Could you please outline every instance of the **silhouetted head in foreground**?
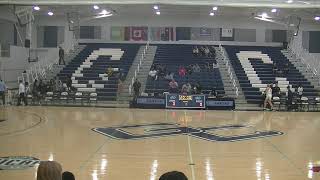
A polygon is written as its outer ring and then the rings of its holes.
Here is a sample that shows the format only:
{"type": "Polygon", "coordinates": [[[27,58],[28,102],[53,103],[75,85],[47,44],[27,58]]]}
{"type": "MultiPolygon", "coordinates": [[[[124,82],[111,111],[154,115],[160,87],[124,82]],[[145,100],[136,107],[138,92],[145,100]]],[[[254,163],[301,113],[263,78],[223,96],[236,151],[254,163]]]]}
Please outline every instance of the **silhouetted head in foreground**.
{"type": "Polygon", "coordinates": [[[64,172],[63,172],[62,176],[62,180],[75,180],[75,178],[73,174],[73,173],[66,171],[64,172]]]}
{"type": "Polygon", "coordinates": [[[57,162],[53,161],[41,161],[37,171],[37,180],[59,180],[63,179],[61,177],[62,169],[61,165],[57,162]]]}
{"type": "Polygon", "coordinates": [[[168,172],[162,175],[159,179],[160,180],[188,180],[188,179],[185,175],[184,173],[176,171],[170,171],[172,172],[168,172]]]}

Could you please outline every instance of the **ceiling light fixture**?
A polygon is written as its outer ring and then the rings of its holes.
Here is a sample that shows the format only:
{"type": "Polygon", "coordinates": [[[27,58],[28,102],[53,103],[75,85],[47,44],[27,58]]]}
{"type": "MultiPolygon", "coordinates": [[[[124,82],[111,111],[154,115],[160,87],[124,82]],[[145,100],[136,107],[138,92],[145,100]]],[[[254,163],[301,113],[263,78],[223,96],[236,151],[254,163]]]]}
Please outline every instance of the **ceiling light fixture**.
{"type": "Polygon", "coordinates": [[[96,10],[100,9],[100,7],[96,5],[95,5],[92,7],[96,10]]]}
{"type": "Polygon", "coordinates": [[[159,15],[161,14],[160,11],[157,11],[156,14],[159,15]]]}
{"type": "Polygon", "coordinates": [[[50,10],[47,14],[50,16],[53,16],[55,14],[51,11],[50,10]]]}
{"type": "Polygon", "coordinates": [[[97,19],[107,17],[113,16],[113,14],[111,13],[109,14],[103,14],[95,17],[93,17],[97,19]]]}
{"type": "Polygon", "coordinates": [[[217,8],[216,6],[212,8],[215,12],[216,11],[218,10],[218,6],[217,8]]]}
{"type": "Polygon", "coordinates": [[[211,13],[208,15],[213,16],[215,15],[214,12],[209,12],[211,13]]]}
{"type": "Polygon", "coordinates": [[[154,5],[153,8],[153,9],[158,10],[159,8],[159,6],[158,5],[154,5]]]}
{"type": "Polygon", "coordinates": [[[104,9],[105,10],[102,10],[99,14],[105,15],[106,14],[110,14],[110,12],[104,9]]]}
{"type": "Polygon", "coordinates": [[[34,6],[33,9],[37,11],[41,10],[40,9],[40,7],[38,6],[34,6]]]}
{"type": "Polygon", "coordinates": [[[288,0],[285,2],[289,3],[293,3],[293,0],[288,0]]]}
{"type": "Polygon", "coordinates": [[[319,21],[320,20],[320,16],[316,16],[315,18],[314,16],[314,20],[319,21]]]}
{"type": "Polygon", "coordinates": [[[261,14],[261,17],[264,18],[268,18],[268,14],[264,12],[264,13],[261,14]]]}
{"type": "Polygon", "coordinates": [[[272,13],[276,13],[277,12],[277,8],[276,10],[275,8],[271,10],[272,13]]]}

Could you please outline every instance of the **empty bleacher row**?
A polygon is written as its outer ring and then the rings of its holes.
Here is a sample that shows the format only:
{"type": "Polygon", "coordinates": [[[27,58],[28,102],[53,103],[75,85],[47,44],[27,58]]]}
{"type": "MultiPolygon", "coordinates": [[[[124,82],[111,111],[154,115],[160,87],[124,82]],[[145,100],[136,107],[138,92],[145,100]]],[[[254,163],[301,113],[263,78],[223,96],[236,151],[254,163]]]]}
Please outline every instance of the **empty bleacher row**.
{"type": "Polygon", "coordinates": [[[133,44],[108,44],[92,43],[90,44],[86,44],[86,48],[75,57],[58,75],[59,79],[64,82],[71,78],[73,87],[77,89],[75,90],[84,94],[96,93],[99,101],[111,101],[116,100],[117,88],[119,77],[117,74],[121,72],[124,79],[141,45],[133,44]],[[108,68],[111,68],[113,72],[114,72],[112,76],[108,76],[107,73],[108,68]]]}
{"type": "MultiPolygon", "coordinates": [[[[212,68],[212,64],[215,63],[216,65],[216,61],[214,57],[198,56],[194,56],[192,53],[193,45],[156,45],[158,46],[154,61],[152,66],[159,65],[164,65],[167,72],[174,72],[174,78],[177,82],[179,86],[179,89],[181,89],[182,85],[186,83],[190,83],[192,85],[199,83],[203,91],[209,91],[214,88],[221,95],[225,94],[220,72],[218,68],[212,68]],[[192,64],[197,64],[200,66],[201,72],[194,72],[190,75],[183,77],[179,76],[178,70],[180,66],[186,67],[192,64]],[[208,65],[210,65],[210,70],[208,70],[208,65]]],[[[147,80],[146,88],[145,93],[156,93],[161,94],[164,92],[168,92],[169,87],[168,84],[168,80],[161,78],[155,81],[149,76],[147,80]]]]}
{"type": "Polygon", "coordinates": [[[281,48],[273,47],[260,47],[238,46],[224,46],[231,62],[233,66],[241,87],[248,102],[251,103],[261,103],[262,99],[261,98],[262,93],[268,84],[277,83],[279,86],[282,93],[285,93],[287,90],[287,86],[289,86],[293,89],[301,84],[304,90],[303,95],[310,98],[317,96],[316,90],[314,88],[311,84],[289,61],[281,52],[281,48]],[[274,68],[278,69],[283,70],[287,65],[288,72],[283,72],[280,74],[274,73],[274,68]]]}

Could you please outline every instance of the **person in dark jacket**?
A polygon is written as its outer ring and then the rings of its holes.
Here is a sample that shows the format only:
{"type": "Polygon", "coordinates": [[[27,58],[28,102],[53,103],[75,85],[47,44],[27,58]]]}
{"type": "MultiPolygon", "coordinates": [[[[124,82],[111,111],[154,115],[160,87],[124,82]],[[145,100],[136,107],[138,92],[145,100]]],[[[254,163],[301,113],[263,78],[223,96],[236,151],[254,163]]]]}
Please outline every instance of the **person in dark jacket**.
{"type": "Polygon", "coordinates": [[[290,111],[292,110],[292,105],[294,93],[292,92],[290,86],[287,86],[288,91],[287,94],[287,110],[290,111]]]}
{"type": "Polygon", "coordinates": [[[141,84],[137,78],[133,84],[134,96],[134,100],[136,100],[140,93],[141,84]]]}
{"type": "Polygon", "coordinates": [[[162,175],[161,176],[159,179],[160,180],[188,180],[188,179],[184,173],[177,171],[170,171],[172,172],[168,172],[162,175]]]}
{"type": "Polygon", "coordinates": [[[74,174],[70,172],[66,171],[62,173],[62,180],[75,180],[74,174]]]}

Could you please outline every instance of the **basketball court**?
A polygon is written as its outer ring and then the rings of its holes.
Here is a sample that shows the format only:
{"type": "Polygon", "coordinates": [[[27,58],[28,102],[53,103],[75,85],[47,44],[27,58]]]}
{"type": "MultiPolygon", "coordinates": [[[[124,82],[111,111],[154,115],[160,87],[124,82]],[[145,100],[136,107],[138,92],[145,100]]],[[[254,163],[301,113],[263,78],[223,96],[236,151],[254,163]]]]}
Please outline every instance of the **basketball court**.
{"type": "MultiPolygon", "coordinates": [[[[231,180],[235,179],[258,180],[267,180],[276,179],[287,180],[320,179],[319,172],[313,172],[313,167],[320,166],[319,142],[317,138],[320,131],[319,113],[292,112],[288,113],[282,112],[217,111],[121,109],[46,107],[7,107],[0,110],[0,140],[1,144],[0,153],[2,157],[13,156],[23,156],[32,157],[42,160],[55,160],[62,164],[63,170],[73,172],[78,180],[127,179],[137,180],[146,179],[154,180],[167,171],[178,170],[183,172],[192,180],[231,180]]],[[[36,166],[24,169],[0,171],[0,179],[14,180],[27,179],[34,179],[36,175],[36,166]]],[[[1,161],[1,169],[7,164],[1,161]]]]}

